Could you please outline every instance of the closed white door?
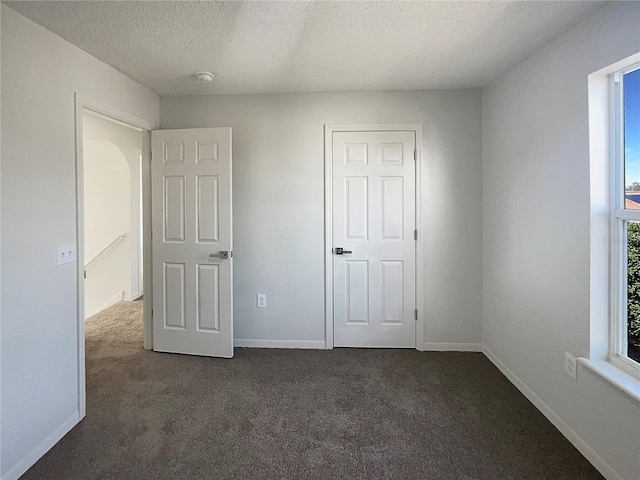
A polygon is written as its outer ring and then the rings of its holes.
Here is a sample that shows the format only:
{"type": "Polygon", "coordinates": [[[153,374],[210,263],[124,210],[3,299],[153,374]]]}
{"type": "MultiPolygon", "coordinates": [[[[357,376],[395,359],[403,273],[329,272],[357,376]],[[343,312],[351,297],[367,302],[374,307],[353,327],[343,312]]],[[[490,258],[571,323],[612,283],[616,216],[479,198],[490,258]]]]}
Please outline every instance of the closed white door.
{"type": "Polygon", "coordinates": [[[378,132],[333,132],[332,144],[333,172],[333,249],[334,347],[358,347],[415,348],[415,238],[415,131],[382,131],[378,132]]]}
{"type": "Polygon", "coordinates": [[[233,353],[232,258],[231,159],[231,127],[152,131],[152,163],[153,307],[153,348],[157,351],[231,358],[233,353]]]}

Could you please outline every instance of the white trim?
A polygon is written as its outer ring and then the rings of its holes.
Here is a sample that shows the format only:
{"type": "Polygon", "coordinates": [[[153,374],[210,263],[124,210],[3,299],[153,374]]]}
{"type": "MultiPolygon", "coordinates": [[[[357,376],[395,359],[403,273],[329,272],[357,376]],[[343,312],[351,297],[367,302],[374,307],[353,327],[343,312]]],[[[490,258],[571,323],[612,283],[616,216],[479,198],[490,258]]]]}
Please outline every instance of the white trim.
{"type": "Polygon", "coordinates": [[[624,116],[622,84],[619,71],[609,76],[609,87],[608,92],[609,114],[608,123],[609,129],[609,157],[611,172],[610,180],[612,184],[610,188],[610,243],[610,269],[609,300],[611,307],[609,322],[609,356],[621,353],[623,349],[626,353],[626,341],[623,346],[622,338],[626,338],[627,306],[627,293],[628,289],[627,280],[627,231],[624,219],[619,218],[618,214],[625,205],[624,168],[624,147],[623,122],[624,116]],[[624,329],[622,324],[624,319],[624,329]]]}
{"type": "Polygon", "coordinates": [[[622,101],[619,81],[620,73],[632,65],[640,65],[640,52],[588,75],[589,164],[590,178],[590,298],[589,360],[599,364],[606,362],[618,367],[630,374],[638,376],[640,370],[628,360],[616,357],[626,357],[626,328],[621,320],[626,318],[626,280],[626,245],[624,227],[625,220],[640,220],[640,211],[624,210],[624,193],[622,159],[623,144],[620,129],[622,101]]]}
{"type": "MultiPolygon", "coordinates": [[[[625,209],[625,179],[624,170],[625,166],[624,113],[624,74],[640,67],[638,61],[633,64],[610,74],[608,78],[608,96],[609,116],[607,120],[609,128],[609,159],[612,185],[610,185],[610,239],[610,273],[609,296],[611,307],[609,322],[609,348],[608,357],[611,364],[640,379],[640,365],[628,356],[627,345],[627,334],[629,318],[627,314],[628,304],[627,266],[628,260],[628,234],[627,227],[630,221],[640,221],[640,212],[625,209]]],[[[607,362],[597,362],[603,365],[607,362]]],[[[592,362],[597,358],[591,357],[592,362]]]]}
{"type": "Polygon", "coordinates": [[[249,339],[233,339],[234,347],[255,348],[298,349],[327,349],[325,341],[303,340],[271,340],[249,339]]]}
{"type": "Polygon", "coordinates": [[[77,325],[76,336],[78,365],[77,369],[78,405],[79,420],[86,416],[86,384],[85,361],[85,289],[84,274],[85,270],[84,245],[84,189],[83,148],[83,109],[84,103],[79,94],[75,91],[74,96],[75,118],[75,197],[76,237],[76,291],[77,325]]]}
{"type": "Polygon", "coordinates": [[[416,242],[416,290],[415,299],[418,312],[418,317],[416,323],[416,348],[420,351],[424,351],[426,343],[424,340],[425,322],[424,281],[424,240],[425,236],[422,221],[422,209],[423,189],[424,183],[425,162],[423,158],[423,126],[416,123],[413,127],[415,132],[416,163],[415,222],[415,228],[418,232],[418,238],[416,242]]]}
{"type": "Polygon", "coordinates": [[[333,349],[334,345],[333,312],[333,270],[332,243],[333,235],[332,212],[333,185],[332,182],[333,171],[332,144],[332,136],[333,130],[325,124],[325,177],[324,181],[325,185],[325,215],[324,219],[325,227],[325,310],[325,341],[327,350],[333,349]]]}
{"type": "Polygon", "coordinates": [[[449,343],[427,342],[423,342],[421,351],[443,352],[447,351],[468,352],[483,352],[483,345],[480,343],[449,343]]]}
{"type": "Polygon", "coordinates": [[[74,412],[72,415],[30,452],[19,461],[13,468],[3,475],[1,480],[17,480],[58,442],[76,425],[78,424],[81,418],[79,412],[74,412]]]}
{"type": "Polygon", "coordinates": [[[130,191],[131,195],[130,208],[130,243],[129,245],[131,262],[130,275],[130,292],[137,292],[142,290],[143,276],[141,268],[143,263],[142,257],[144,253],[143,248],[142,227],[143,229],[142,194],[142,130],[138,130],[138,134],[140,139],[140,144],[135,161],[135,167],[130,162],[130,191]]]}
{"type": "Polygon", "coordinates": [[[333,238],[332,223],[333,201],[332,179],[333,177],[332,136],[334,132],[414,131],[415,136],[415,147],[417,154],[415,176],[416,187],[415,196],[415,228],[418,232],[418,240],[416,244],[416,285],[415,300],[418,311],[418,318],[416,322],[415,341],[415,348],[421,352],[424,347],[424,306],[423,233],[421,218],[421,211],[424,163],[423,158],[423,124],[355,124],[351,125],[325,125],[325,180],[325,215],[324,219],[325,227],[325,336],[326,349],[334,348],[333,327],[333,265],[332,244],[333,238]]]}
{"type": "Polygon", "coordinates": [[[640,210],[615,209],[613,215],[617,218],[630,221],[640,221],[640,210]]]}
{"type": "Polygon", "coordinates": [[[87,107],[85,107],[85,113],[98,118],[112,122],[124,127],[131,128],[140,132],[144,130],[135,126],[130,123],[124,122],[110,116],[106,115],[87,107]]]}
{"type": "Polygon", "coordinates": [[[484,354],[520,391],[576,448],[603,476],[609,480],[623,480],[623,478],[608,464],[576,433],[539,397],[521,380],[494,354],[483,344],[482,351],[484,354]]]}
{"type": "Polygon", "coordinates": [[[151,214],[152,210],[151,197],[151,130],[144,130],[142,133],[142,190],[143,216],[142,220],[143,230],[142,236],[143,254],[143,284],[140,286],[145,293],[143,300],[143,348],[149,350],[153,350],[153,319],[152,315],[153,299],[153,287],[152,289],[153,275],[152,234],[152,223],[151,214]]]}
{"type": "Polygon", "coordinates": [[[618,257],[620,249],[610,244],[620,241],[622,232],[616,230],[621,225],[614,217],[613,212],[623,202],[616,197],[620,194],[619,189],[615,187],[620,180],[620,166],[616,158],[616,152],[618,145],[615,138],[617,129],[615,123],[617,116],[617,108],[611,93],[617,89],[613,76],[607,74],[606,79],[607,87],[604,93],[605,105],[607,115],[606,119],[605,130],[597,133],[606,136],[606,149],[605,158],[607,163],[608,183],[607,187],[608,197],[608,205],[607,203],[609,229],[608,233],[609,243],[608,254],[609,262],[607,266],[609,274],[609,282],[607,286],[607,299],[609,310],[606,320],[607,332],[607,347],[604,355],[608,356],[610,352],[617,351],[616,342],[618,335],[617,322],[611,320],[618,318],[618,313],[624,310],[621,304],[618,292],[623,291],[620,283],[619,266],[621,261],[618,257]]]}
{"type": "Polygon", "coordinates": [[[591,358],[606,358],[609,350],[610,328],[609,319],[612,314],[613,305],[609,300],[609,287],[614,276],[609,267],[612,263],[611,250],[608,245],[611,240],[611,218],[609,209],[613,199],[610,187],[613,174],[609,151],[609,131],[610,103],[608,102],[609,82],[607,76],[589,75],[588,82],[589,161],[590,183],[590,276],[589,281],[590,333],[589,354],[591,358]]]}
{"type": "MultiPolygon", "coordinates": [[[[159,128],[159,125],[147,121],[142,118],[138,117],[127,112],[95,100],[96,99],[90,99],[83,95],[82,97],[82,107],[92,111],[94,113],[110,119],[115,120],[120,124],[140,130],[146,130],[150,131],[159,128]]],[[[76,96],[80,96],[77,92],[76,96]]]]}
{"type": "MultiPolygon", "coordinates": [[[[77,268],[76,279],[77,339],[78,374],[77,378],[78,392],[78,410],[80,420],[86,415],[86,386],[85,353],[84,254],[84,234],[83,149],[83,114],[86,109],[112,119],[129,126],[142,130],[143,179],[143,189],[147,191],[142,193],[147,202],[143,204],[143,213],[145,217],[150,217],[150,189],[147,184],[150,177],[149,173],[150,131],[159,127],[158,126],[132,114],[86,97],[78,92],[74,92],[74,99],[75,114],[74,118],[75,134],[75,200],[77,268]]],[[[152,337],[148,332],[152,331],[151,304],[151,260],[150,223],[143,220],[143,246],[145,258],[144,267],[144,282],[148,282],[146,290],[150,293],[144,297],[143,340],[143,346],[148,349],[152,349],[152,337]]]]}
{"type": "Polygon", "coordinates": [[[330,130],[331,133],[338,132],[374,132],[397,131],[417,131],[418,129],[422,130],[422,124],[343,124],[339,124],[337,125],[325,125],[325,131],[330,130]]]}
{"type": "Polygon", "coordinates": [[[610,355],[605,360],[589,359],[599,363],[604,362],[609,364],[617,370],[626,375],[633,377],[635,381],[640,382],[640,362],[638,362],[627,355],[617,354],[610,355]]]}
{"type": "Polygon", "coordinates": [[[609,362],[605,361],[595,361],[582,357],[578,357],[578,362],[603,378],[613,385],[621,390],[634,400],[640,403],[640,381],[632,376],[626,373],[609,362]]]}
{"type": "Polygon", "coordinates": [[[135,293],[130,295],[123,295],[123,301],[130,302],[134,301],[142,297],[142,294],[138,292],[135,293]]]}

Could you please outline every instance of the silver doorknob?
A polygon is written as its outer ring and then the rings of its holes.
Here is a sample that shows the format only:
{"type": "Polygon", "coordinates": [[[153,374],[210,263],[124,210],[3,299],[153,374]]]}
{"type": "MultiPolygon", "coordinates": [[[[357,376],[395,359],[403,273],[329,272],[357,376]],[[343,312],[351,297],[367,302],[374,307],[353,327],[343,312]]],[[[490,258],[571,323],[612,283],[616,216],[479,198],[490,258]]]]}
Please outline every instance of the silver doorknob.
{"type": "MultiPolygon", "coordinates": [[[[229,252],[227,251],[220,251],[217,253],[213,253],[209,254],[209,258],[215,258],[228,259],[229,257],[229,252]]],[[[234,253],[231,253],[231,257],[233,254],[234,253]]]]}
{"type": "Polygon", "coordinates": [[[345,250],[341,247],[337,247],[335,248],[334,249],[334,253],[335,255],[352,254],[352,251],[346,250],[345,250]]]}

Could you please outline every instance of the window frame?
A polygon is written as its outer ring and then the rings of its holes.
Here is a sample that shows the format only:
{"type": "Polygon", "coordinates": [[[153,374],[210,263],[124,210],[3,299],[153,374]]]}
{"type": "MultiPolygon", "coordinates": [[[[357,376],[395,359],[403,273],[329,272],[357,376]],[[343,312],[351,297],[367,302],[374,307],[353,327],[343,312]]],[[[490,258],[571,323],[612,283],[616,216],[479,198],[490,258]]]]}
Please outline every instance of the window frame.
{"type": "Polygon", "coordinates": [[[610,150],[611,166],[610,177],[611,181],[610,218],[610,256],[611,262],[610,277],[610,311],[608,360],[612,365],[640,380],[640,363],[630,358],[628,354],[627,281],[627,239],[626,224],[633,221],[640,222],[640,210],[629,210],[625,208],[625,156],[624,119],[624,75],[640,69],[640,63],[634,63],[609,75],[610,150]]]}

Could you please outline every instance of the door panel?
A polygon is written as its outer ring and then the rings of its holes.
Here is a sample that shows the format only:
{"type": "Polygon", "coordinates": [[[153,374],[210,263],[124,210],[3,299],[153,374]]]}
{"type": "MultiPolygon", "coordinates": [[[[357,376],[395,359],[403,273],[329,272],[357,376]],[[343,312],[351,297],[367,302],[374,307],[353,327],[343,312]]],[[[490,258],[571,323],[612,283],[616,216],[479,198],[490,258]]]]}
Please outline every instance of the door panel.
{"type": "Polygon", "coordinates": [[[186,325],[185,318],[185,264],[181,263],[169,263],[163,262],[164,269],[163,273],[164,295],[163,307],[164,325],[164,329],[173,329],[184,330],[186,325]]]}
{"type": "Polygon", "coordinates": [[[381,203],[381,239],[385,240],[403,240],[403,231],[404,207],[403,203],[404,193],[404,177],[381,177],[380,181],[381,203]]]}
{"type": "Polygon", "coordinates": [[[381,289],[382,311],[382,323],[402,323],[404,315],[404,277],[403,271],[404,263],[401,259],[400,261],[381,261],[381,289]]]}
{"type": "Polygon", "coordinates": [[[185,176],[181,175],[168,175],[164,177],[164,203],[163,201],[164,215],[162,228],[165,242],[185,242],[185,176]]]}
{"type": "Polygon", "coordinates": [[[356,260],[348,260],[345,262],[346,268],[346,283],[347,313],[346,324],[369,324],[369,268],[368,261],[356,260]]]}
{"type": "Polygon", "coordinates": [[[347,239],[359,239],[366,240],[368,237],[368,204],[367,200],[368,194],[368,177],[345,177],[345,200],[344,198],[347,239]]]}
{"type": "Polygon", "coordinates": [[[218,243],[219,223],[219,177],[211,175],[200,175],[196,177],[197,201],[197,242],[201,243],[205,242],[218,243]]]}
{"type": "Polygon", "coordinates": [[[333,165],[333,246],[344,248],[344,254],[333,254],[334,347],[400,347],[415,348],[415,242],[413,232],[415,228],[415,132],[411,131],[383,132],[333,132],[332,143],[333,165]]]}
{"type": "Polygon", "coordinates": [[[219,332],[219,323],[220,319],[219,302],[220,292],[219,288],[220,274],[220,270],[219,265],[197,264],[197,287],[196,289],[198,293],[196,309],[197,325],[197,330],[219,332]]]}
{"type": "Polygon", "coordinates": [[[232,252],[231,197],[231,128],[208,128],[202,129],[152,131],[152,211],[154,292],[153,297],[153,312],[154,350],[159,351],[210,356],[233,357],[232,290],[232,254],[225,258],[218,254],[222,251],[232,252]]]}

